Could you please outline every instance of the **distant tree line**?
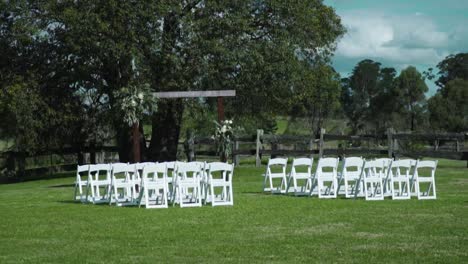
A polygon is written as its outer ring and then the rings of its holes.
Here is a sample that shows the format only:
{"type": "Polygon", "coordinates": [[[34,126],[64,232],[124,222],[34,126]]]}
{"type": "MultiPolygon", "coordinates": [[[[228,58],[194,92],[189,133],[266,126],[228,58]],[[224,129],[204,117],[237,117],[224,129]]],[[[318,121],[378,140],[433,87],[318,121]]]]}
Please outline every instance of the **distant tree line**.
{"type": "Polygon", "coordinates": [[[438,72],[434,73],[432,68],[420,74],[415,67],[410,66],[402,70],[398,76],[394,68],[381,67],[381,63],[366,59],[360,62],[355,66],[349,77],[342,79],[342,90],[341,101],[344,113],[348,119],[348,124],[353,133],[363,132],[376,133],[384,133],[386,129],[391,127],[398,130],[415,131],[440,131],[461,132],[468,131],[468,53],[455,54],[447,57],[437,65],[438,72]],[[427,98],[425,94],[428,90],[425,79],[434,80],[439,88],[434,96],[427,98]]]}

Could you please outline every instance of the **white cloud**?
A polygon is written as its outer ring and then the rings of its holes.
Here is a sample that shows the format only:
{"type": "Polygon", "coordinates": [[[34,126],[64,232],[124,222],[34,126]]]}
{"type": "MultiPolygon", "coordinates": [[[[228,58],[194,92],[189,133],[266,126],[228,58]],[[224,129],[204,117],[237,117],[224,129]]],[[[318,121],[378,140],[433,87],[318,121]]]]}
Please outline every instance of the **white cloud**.
{"type": "Polygon", "coordinates": [[[384,16],[375,11],[367,11],[366,12],[360,11],[350,11],[342,14],[342,20],[348,30],[347,34],[340,40],[337,50],[337,56],[341,56],[349,58],[372,58],[377,60],[381,59],[394,64],[395,67],[399,68],[404,65],[435,65],[450,53],[442,49],[450,44],[450,38],[449,34],[438,30],[437,27],[431,19],[420,13],[404,16],[384,16]]]}

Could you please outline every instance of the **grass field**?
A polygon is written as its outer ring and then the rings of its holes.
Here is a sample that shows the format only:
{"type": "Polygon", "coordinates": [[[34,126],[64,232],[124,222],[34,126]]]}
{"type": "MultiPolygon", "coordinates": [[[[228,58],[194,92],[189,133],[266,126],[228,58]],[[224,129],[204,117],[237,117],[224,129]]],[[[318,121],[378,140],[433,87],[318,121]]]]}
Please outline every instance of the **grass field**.
{"type": "Polygon", "coordinates": [[[339,262],[354,263],[367,263],[372,261],[386,263],[421,262],[468,263],[468,170],[464,161],[439,161],[437,176],[438,199],[426,201],[371,201],[338,199],[333,200],[265,194],[261,192],[263,168],[243,166],[236,168],[234,183],[234,207],[173,208],[156,210],[89,205],[72,202],[72,177],[4,185],[0,185],[0,263],[97,263],[108,262],[131,263],[188,263],[217,263],[224,262],[247,263],[339,262]]]}

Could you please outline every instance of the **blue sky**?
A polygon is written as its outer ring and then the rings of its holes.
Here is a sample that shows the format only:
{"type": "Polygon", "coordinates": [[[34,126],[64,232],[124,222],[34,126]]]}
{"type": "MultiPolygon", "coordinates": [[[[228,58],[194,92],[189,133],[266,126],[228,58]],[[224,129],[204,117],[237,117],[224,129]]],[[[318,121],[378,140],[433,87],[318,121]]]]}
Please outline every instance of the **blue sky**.
{"type": "MultiPolygon", "coordinates": [[[[398,71],[410,65],[416,66],[421,72],[430,67],[435,68],[438,62],[444,59],[447,55],[462,52],[468,52],[468,0],[351,0],[324,0],[325,4],[334,7],[348,31],[339,41],[333,61],[333,66],[343,77],[348,76],[357,62],[367,58],[381,62],[383,67],[395,67],[398,71]]],[[[429,88],[428,95],[433,95],[437,88],[432,81],[427,81],[429,88]]]]}

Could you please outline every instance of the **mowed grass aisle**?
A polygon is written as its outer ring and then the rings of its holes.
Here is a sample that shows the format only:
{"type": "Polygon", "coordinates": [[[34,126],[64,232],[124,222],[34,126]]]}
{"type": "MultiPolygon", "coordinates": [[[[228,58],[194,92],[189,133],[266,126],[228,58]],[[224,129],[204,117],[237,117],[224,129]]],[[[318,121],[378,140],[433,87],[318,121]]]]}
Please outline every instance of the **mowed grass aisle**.
{"type": "Polygon", "coordinates": [[[6,185],[0,185],[0,263],[71,263],[98,263],[107,262],[136,263],[183,262],[202,263],[238,262],[242,263],[263,262],[273,263],[310,262],[344,262],[366,263],[370,261],[396,262],[439,262],[468,263],[468,170],[465,162],[451,161],[440,161],[437,173],[438,200],[420,201],[414,199],[406,201],[322,200],[311,198],[265,194],[261,192],[263,168],[241,166],[236,168],[234,184],[235,203],[233,207],[172,208],[167,209],[119,208],[106,205],[87,205],[72,202],[74,177],[6,185]]]}

